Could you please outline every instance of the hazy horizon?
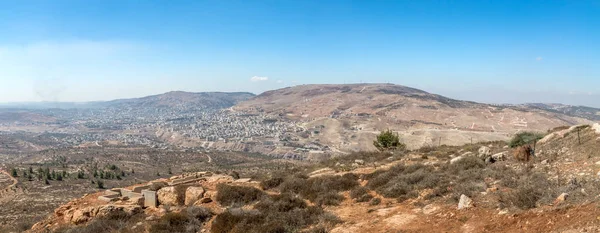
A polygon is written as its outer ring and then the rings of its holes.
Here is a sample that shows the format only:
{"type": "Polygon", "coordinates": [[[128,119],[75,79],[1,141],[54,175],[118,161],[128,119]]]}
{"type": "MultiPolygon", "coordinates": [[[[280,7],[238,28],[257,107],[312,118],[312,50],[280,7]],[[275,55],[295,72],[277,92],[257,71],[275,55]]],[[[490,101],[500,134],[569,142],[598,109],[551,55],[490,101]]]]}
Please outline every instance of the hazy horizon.
{"type": "Polygon", "coordinates": [[[416,88],[452,98],[488,103],[556,103],[600,107],[600,52],[600,1],[510,1],[488,2],[458,1],[396,1],[392,2],[312,1],[84,1],[55,1],[0,1],[0,103],[15,102],[88,102],[140,97],[177,90],[193,92],[220,91],[226,92],[245,91],[257,94],[269,90],[302,84],[345,83],[392,83],[416,88]]]}
{"type": "MultiPolygon", "coordinates": [[[[438,94],[447,97],[459,100],[476,102],[490,104],[529,104],[533,103],[556,104],[561,104],[577,106],[582,106],[600,108],[600,105],[586,105],[571,103],[559,102],[563,98],[560,96],[553,96],[548,93],[524,93],[511,99],[512,98],[506,98],[508,102],[495,102],[492,100],[494,96],[502,94],[505,90],[481,90],[481,94],[486,93],[486,95],[479,95],[485,98],[473,99],[467,99],[465,95],[461,95],[461,93],[449,93],[452,95],[444,95],[426,90],[420,89],[433,94],[438,94]],[[543,102],[519,102],[520,97],[527,95],[548,95],[554,98],[548,98],[549,101],[543,102]]],[[[141,96],[132,96],[114,99],[102,99],[86,101],[54,101],[50,100],[32,101],[0,102],[0,106],[9,106],[11,107],[21,105],[28,105],[61,104],[85,104],[97,102],[104,102],[125,99],[131,99],[164,94],[171,92],[186,92],[190,93],[213,92],[223,92],[221,91],[202,91],[198,92],[194,91],[173,90],[165,92],[157,93],[141,96]]],[[[259,95],[262,93],[255,93],[248,91],[237,91],[235,92],[250,93],[255,95],[259,95]]],[[[346,83],[350,85],[355,84],[376,84],[374,83],[346,83]]],[[[346,85],[344,84],[335,84],[329,83],[325,85],[346,85]]],[[[401,84],[385,83],[388,84],[399,85],[401,84]]],[[[311,85],[309,84],[298,84],[301,85],[311,85]]]]}

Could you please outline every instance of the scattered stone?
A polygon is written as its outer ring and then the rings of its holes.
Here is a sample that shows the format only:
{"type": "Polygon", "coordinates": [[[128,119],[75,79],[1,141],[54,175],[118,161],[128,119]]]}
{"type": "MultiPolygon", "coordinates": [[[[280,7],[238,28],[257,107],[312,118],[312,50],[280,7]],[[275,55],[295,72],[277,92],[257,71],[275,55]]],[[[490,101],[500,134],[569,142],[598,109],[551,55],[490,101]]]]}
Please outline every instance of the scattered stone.
{"type": "Polygon", "coordinates": [[[486,188],[486,192],[491,193],[495,192],[499,190],[498,187],[491,187],[487,189],[486,188]]]}
{"type": "Polygon", "coordinates": [[[463,157],[474,155],[473,154],[473,152],[466,152],[461,155],[463,157]]]}
{"type": "Polygon", "coordinates": [[[568,198],[569,194],[567,193],[563,193],[558,197],[557,197],[553,204],[556,205],[558,205],[564,202],[568,198]]]}
{"type": "Polygon", "coordinates": [[[600,135],[600,124],[598,123],[596,123],[592,125],[592,129],[594,129],[598,135],[599,133],[600,135]]]}
{"type": "Polygon", "coordinates": [[[504,210],[500,210],[498,214],[501,215],[505,215],[509,213],[510,212],[506,209],[502,209],[504,210]]]}
{"type": "Polygon", "coordinates": [[[453,164],[463,159],[464,158],[463,156],[459,156],[459,157],[454,158],[450,160],[450,164],[453,164]]]}
{"type": "Polygon", "coordinates": [[[485,158],[490,156],[491,154],[491,149],[489,147],[483,146],[478,149],[478,157],[481,158],[485,158]]]}
{"type": "Polygon", "coordinates": [[[496,161],[503,161],[507,159],[507,152],[505,151],[503,152],[497,153],[491,156],[491,158],[495,160],[496,161]]]}
{"type": "Polygon", "coordinates": [[[428,204],[430,205],[426,205],[422,210],[423,214],[429,215],[433,213],[434,213],[439,210],[439,207],[432,204],[428,204]]]}
{"type": "Polygon", "coordinates": [[[459,210],[464,209],[466,209],[474,207],[474,205],[472,199],[463,194],[462,194],[459,201],[458,208],[459,210]]]}
{"type": "Polygon", "coordinates": [[[546,160],[541,161],[541,164],[544,165],[548,164],[548,159],[544,159],[546,160]]]}
{"type": "Polygon", "coordinates": [[[359,165],[364,165],[365,163],[365,161],[360,159],[356,159],[354,162],[359,165]]]}

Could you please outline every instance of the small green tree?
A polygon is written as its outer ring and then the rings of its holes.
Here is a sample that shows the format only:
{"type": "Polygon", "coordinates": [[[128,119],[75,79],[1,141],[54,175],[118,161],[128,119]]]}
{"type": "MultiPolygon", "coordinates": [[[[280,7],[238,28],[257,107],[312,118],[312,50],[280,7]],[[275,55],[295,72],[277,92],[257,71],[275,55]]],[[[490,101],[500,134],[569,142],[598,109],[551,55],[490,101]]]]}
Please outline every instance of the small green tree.
{"type": "Polygon", "coordinates": [[[533,143],[539,140],[544,137],[544,135],[539,133],[531,132],[522,132],[514,135],[512,139],[510,140],[509,145],[512,148],[514,148],[528,144],[533,143]]]}
{"type": "Polygon", "coordinates": [[[382,151],[405,150],[407,146],[399,141],[399,136],[397,133],[393,133],[391,130],[387,130],[381,132],[374,141],[373,143],[376,148],[380,151],[382,151]]]}
{"type": "Polygon", "coordinates": [[[11,171],[11,176],[14,177],[18,177],[18,172],[16,168],[12,168],[11,171]]]}
{"type": "Polygon", "coordinates": [[[96,183],[98,189],[104,189],[104,185],[103,181],[99,180],[97,180],[96,183]]]}

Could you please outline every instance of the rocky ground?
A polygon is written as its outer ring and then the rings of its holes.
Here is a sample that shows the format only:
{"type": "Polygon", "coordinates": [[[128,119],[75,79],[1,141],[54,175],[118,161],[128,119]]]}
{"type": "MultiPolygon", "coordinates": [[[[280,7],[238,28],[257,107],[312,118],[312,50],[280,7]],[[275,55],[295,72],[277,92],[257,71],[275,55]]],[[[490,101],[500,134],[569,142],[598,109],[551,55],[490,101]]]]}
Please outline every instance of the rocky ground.
{"type": "Polygon", "coordinates": [[[316,164],[278,170],[267,171],[266,176],[247,179],[221,175],[190,185],[204,191],[202,197],[186,188],[183,195],[174,194],[169,197],[181,199],[176,206],[168,200],[169,194],[178,188],[166,189],[157,208],[143,208],[126,200],[109,203],[98,202],[99,193],[85,196],[60,208],[45,220],[35,225],[31,232],[69,232],[68,229],[92,229],[98,221],[109,221],[104,218],[112,212],[125,213],[126,219],[124,224],[111,228],[106,232],[164,232],[166,218],[177,216],[185,222],[181,232],[370,232],[600,232],[600,210],[598,206],[600,191],[600,154],[597,154],[600,138],[599,125],[557,128],[536,144],[536,155],[529,161],[520,161],[513,157],[513,150],[504,142],[482,143],[457,147],[447,146],[421,149],[406,153],[364,153],[352,154],[316,164]],[[190,213],[198,210],[211,212],[198,220],[189,219],[190,213]],[[210,198],[204,201],[185,201],[193,196],[197,199],[210,198]]]}

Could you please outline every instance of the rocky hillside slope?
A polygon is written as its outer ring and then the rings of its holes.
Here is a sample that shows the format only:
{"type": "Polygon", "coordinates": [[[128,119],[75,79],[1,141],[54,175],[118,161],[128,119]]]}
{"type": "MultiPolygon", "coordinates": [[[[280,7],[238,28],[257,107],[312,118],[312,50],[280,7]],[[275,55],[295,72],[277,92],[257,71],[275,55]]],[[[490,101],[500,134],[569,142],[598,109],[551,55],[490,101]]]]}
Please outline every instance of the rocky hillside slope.
{"type": "Polygon", "coordinates": [[[33,227],[29,232],[93,232],[99,229],[105,232],[334,232],[338,233],[369,232],[599,232],[600,228],[598,203],[600,180],[597,173],[600,169],[600,154],[596,153],[600,136],[600,125],[583,125],[567,128],[558,128],[537,143],[535,156],[529,161],[520,161],[511,156],[515,151],[502,142],[482,143],[458,147],[444,146],[394,154],[358,153],[328,161],[312,168],[275,171],[258,181],[217,174],[194,173],[102,193],[87,195],[57,209],[54,214],[33,227]],[[146,199],[140,200],[139,189],[146,199]]]}
{"type": "Polygon", "coordinates": [[[411,149],[423,146],[444,144],[451,145],[459,145],[469,142],[504,140],[514,133],[522,130],[543,131],[559,126],[591,122],[582,118],[571,116],[558,112],[523,106],[500,106],[456,100],[408,87],[390,84],[348,84],[346,85],[302,85],[265,92],[249,100],[238,104],[232,109],[242,111],[254,111],[270,115],[275,118],[299,121],[309,132],[313,133],[320,142],[343,151],[360,150],[373,150],[369,145],[375,133],[387,129],[398,131],[405,136],[412,136],[405,142],[411,149]]]}

